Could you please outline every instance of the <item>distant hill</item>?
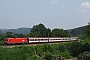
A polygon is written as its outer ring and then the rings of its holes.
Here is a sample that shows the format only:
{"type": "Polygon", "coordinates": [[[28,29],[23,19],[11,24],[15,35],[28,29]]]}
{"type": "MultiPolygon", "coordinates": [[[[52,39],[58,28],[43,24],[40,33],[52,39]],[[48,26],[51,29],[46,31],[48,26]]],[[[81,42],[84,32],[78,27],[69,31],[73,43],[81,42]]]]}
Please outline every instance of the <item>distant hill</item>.
{"type": "Polygon", "coordinates": [[[0,34],[2,34],[2,31],[0,29],[0,34]]]}
{"type": "Polygon", "coordinates": [[[4,33],[9,29],[0,29],[0,34],[4,33]]]}
{"type": "Polygon", "coordinates": [[[78,36],[83,34],[85,26],[81,26],[83,27],[80,27],[72,29],[66,30],[73,36],[78,36]]]}
{"type": "Polygon", "coordinates": [[[20,28],[16,29],[0,29],[0,32],[6,33],[7,32],[12,32],[16,34],[26,34],[30,33],[30,28],[20,28]]]}
{"type": "MultiPolygon", "coordinates": [[[[0,33],[12,32],[16,34],[26,34],[30,33],[31,28],[19,28],[15,29],[0,29],[0,33]]],[[[83,33],[85,26],[81,26],[83,27],[80,27],[72,29],[66,30],[73,36],[78,36],[82,34],[83,34],[83,33]]]]}

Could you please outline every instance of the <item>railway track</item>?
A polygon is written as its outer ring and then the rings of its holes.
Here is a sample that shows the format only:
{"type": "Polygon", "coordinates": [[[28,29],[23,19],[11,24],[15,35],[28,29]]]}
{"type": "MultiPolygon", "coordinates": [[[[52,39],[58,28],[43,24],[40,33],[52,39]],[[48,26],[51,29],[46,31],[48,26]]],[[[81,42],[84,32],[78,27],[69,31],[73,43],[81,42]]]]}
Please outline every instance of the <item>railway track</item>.
{"type": "Polygon", "coordinates": [[[51,43],[45,43],[33,44],[22,44],[18,45],[20,44],[16,45],[4,45],[0,46],[0,47],[7,48],[19,47],[24,46],[34,46],[46,44],[55,44],[64,43],[68,43],[66,42],[53,42],[51,43]]]}
{"type": "Polygon", "coordinates": [[[7,48],[19,47],[24,46],[31,46],[42,45],[40,44],[22,44],[18,45],[4,45],[0,46],[0,47],[7,48]]]}
{"type": "MultiPolygon", "coordinates": [[[[5,48],[11,48],[16,47],[27,46],[34,46],[46,44],[48,43],[40,43],[41,44],[27,44],[15,45],[4,45],[0,46],[0,47],[5,48]]],[[[49,43],[50,44],[60,44],[58,43],[49,43]]]]}

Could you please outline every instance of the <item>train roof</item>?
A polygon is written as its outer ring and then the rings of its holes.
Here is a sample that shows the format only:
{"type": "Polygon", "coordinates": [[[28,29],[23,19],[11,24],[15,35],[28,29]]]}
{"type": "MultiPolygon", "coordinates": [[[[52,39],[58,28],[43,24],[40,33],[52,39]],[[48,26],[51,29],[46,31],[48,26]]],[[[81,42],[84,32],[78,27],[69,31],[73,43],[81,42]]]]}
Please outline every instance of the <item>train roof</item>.
{"type": "Polygon", "coordinates": [[[5,38],[8,39],[28,39],[26,38],[5,38]]]}

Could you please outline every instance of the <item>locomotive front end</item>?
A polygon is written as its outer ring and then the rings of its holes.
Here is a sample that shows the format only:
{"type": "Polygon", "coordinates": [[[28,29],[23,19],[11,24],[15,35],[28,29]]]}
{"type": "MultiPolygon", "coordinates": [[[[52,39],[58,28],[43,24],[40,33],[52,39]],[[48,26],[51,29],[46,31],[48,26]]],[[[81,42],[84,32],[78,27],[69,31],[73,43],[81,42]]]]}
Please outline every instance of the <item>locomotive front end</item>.
{"type": "Polygon", "coordinates": [[[4,43],[7,44],[8,44],[8,39],[7,37],[4,43]]]}

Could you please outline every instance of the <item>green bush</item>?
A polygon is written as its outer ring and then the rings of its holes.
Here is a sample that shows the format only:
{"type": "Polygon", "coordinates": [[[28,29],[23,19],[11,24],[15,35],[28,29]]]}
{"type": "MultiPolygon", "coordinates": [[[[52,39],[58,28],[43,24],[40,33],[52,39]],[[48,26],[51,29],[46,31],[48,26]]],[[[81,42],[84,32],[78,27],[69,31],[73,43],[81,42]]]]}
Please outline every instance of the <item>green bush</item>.
{"type": "Polygon", "coordinates": [[[48,52],[44,53],[44,59],[49,60],[53,60],[54,58],[52,53],[48,52]]]}
{"type": "Polygon", "coordinates": [[[69,53],[71,52],[65,51],[63,52],[61,52],[61,56],[67,59],[68,59],[72,58],[71,54],[69,53]]]}

